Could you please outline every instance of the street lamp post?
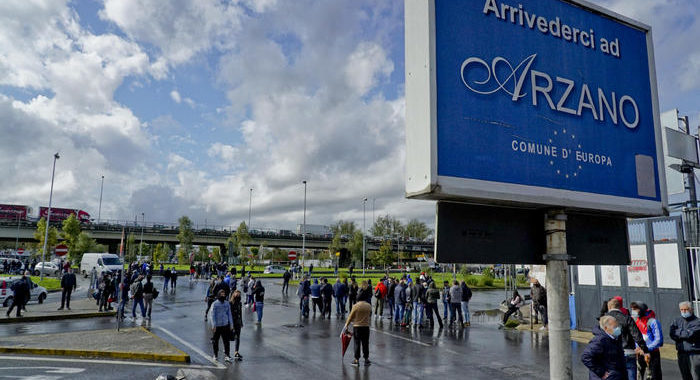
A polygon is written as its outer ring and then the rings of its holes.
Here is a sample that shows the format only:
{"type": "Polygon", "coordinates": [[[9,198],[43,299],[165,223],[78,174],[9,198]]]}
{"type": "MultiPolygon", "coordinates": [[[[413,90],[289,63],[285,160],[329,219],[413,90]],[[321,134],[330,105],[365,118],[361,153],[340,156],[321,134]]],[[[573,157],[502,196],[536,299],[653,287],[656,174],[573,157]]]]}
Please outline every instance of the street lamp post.
{"type": "Polygon", "coordinates": [[[15,253],[16,253],[18,248],[18,244],[20,229],[20,214],[18,211],[17,216],[17,232],[16,236],[15,253]]]}
{"type": "Polygon", "coordinates": [[[139,248],[139,254],[140,258],[142,256],[143,240],[144,231],[145,221],[145,213],[142,212],[142,226],[140,243],[139,248]]]}
{"type": "Polygon", "coordinates": [[[367,198],[363,198],[363,231],[362,235],[363,239],[362,243],[363,243],[362,249],[363,255],[363,260],[362,264],[363,272],[363,276],[365,273],[366,249],[366,242],[365,244],[366,238],[366,208],[367,198]]]}
{"type": "Polygon", "coordinates": [[[249,209],[248,226],[247,225],[249,231],[251,228],[251,223],[252,205],[252,196],[253,188],[250,188],[249,195],[249,209]]]}
{"type": "Polygon", "coordinates": [[[100,223],[101,215],[102,197],[103,195],[104,175],[103,174],[101,177],[101,185],[99,201],[98,216],[97,222],[98,224],[100,223]]]}
{"type": "Polygon", "coordinates": [[[302,236],[302,261],[305,257],[305,248],[306,226],[306,213],[307,191],[307,181],[305,180],[303,181],[304,187],[304,194],[303,215],[302,236]]]}
{"type": "MultiPolygon", "coordinates": [[[[50,221],[52,202],[52,196],[54,181],[56,161],[60,158],[59,153],[55,153],[54,156],[51,184],[50,191],[50,195],[49,206],[47,211],[47,215],[45,233],[45,237],[43,246],[42,257],[42,263],[45,262],[45,259],[47,247],[48,234],[50,227],[50,221]]],[[[40,271],[40,280],[43,280],[44,271],[40,271]]]]}

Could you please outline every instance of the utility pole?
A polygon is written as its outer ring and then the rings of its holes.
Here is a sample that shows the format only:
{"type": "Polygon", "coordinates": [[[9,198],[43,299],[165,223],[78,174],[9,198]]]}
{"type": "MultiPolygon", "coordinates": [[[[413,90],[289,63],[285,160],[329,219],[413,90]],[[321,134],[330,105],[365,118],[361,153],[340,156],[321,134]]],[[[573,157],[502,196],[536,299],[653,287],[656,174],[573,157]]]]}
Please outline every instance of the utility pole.
{"type": "Polygon", "coordinates": [[[252,196],[253,188],[250,188],[249,191],[249,209],[248,226],[248,230],[252,229],[251,228],[251,223],[252,205],[252,196]]]}
{"type": "Polygon", "coordinates": [[[20,229],[20,214],[18,211],[17,216],[17,232],[16,236],[15,253],[16,253],[18,248],[18,244],[20,229]]]}
{"type": "Polygon", "coordinates": [[[303,261],[305,257],[305,253],[306,223],[306,217],[307,185],[307,181],[305,180],[303,181],[304,189],[304,193],[303,214],[302,237],[302,264],[303,266],[303,261]]]}
{"type": "Polygon", "coordinates": [[[98,225],[100,223],[101,215],[102,198],[103,194],[104,176],[103,174],[101,177],[101,184],[99,202],[98,217],[97,221],[98,225]]]}
{"type": "Polygon", "coordinates": [[[567,254],[566,243],[566,215],[563,210],[553,210],[547,214],[545,219],[546,251],[544,258],[546,262],[546,274],[547,306],[549,333],[549,352],[550,378],[560,380],[572,380],[571,341],[569,305],[568,298],[569,293],[568,262],[570,258],[567,254]]]}
{"type": "Polygon", "coordinates": [[[363,243],[362,249],[363,257],[362,265],[363,271],[363,276],[365,273],[366,249],[366,221],[365,223],[366,217],[366,204],[368,199],[364,197],[363,202],[363,230],[362,235],[363,239],[362,243],[363,243]]]}
{"type": "Polygon", "coordinates": [[[139,249],[139,256],[142,256],[143,240],[144,231],[145,221],[145,215],[142,211],[142,225],[140,242],[139,249]]]}
{"type": "MultiPolygon", "coordinates": [[[[45,262],[45,259],[47,247],[48,234],[50,227],[50,221],[52,202],[52,196],[54,181],[56,161],[60,158],[59,153],[55,153],[54,156],[51,184],[50,191],[50,195],[49,206],[47,211],[47,215],[45,233],[45,237],[43,247],[42,258],[42,262],[45,262]]],[[[41,271],[40,276],[40,280],[43,280],[44,271],[41,271]]]]}

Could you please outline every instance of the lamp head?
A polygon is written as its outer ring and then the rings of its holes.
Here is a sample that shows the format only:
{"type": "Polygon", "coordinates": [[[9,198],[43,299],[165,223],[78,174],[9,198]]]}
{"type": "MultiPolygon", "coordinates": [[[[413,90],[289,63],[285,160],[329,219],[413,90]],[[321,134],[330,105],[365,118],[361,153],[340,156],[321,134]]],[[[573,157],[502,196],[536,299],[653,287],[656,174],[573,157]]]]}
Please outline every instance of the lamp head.
{"type": "Polygon", "coordinates": [[[60,159],[60,156],[58,152],[54,154],[54,158],[56,159],[60,159]]]}

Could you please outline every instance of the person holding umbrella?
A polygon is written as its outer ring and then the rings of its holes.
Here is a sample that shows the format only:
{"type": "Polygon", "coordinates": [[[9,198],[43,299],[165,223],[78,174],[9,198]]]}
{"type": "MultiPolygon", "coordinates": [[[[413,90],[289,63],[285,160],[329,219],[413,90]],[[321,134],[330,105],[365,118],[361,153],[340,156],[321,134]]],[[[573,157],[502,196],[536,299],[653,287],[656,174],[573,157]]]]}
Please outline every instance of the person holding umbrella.
{"type": "Polygon", "coordinates": [[[366,285],[363,288],[358,296],[358,302],[352,308],[344,326],[343,332],[344,334],[348,327],[352,322],[353,328],[353,334],[355,343],[354,348],[354,360],[352,363],[353,366],[359,366],[360,352],[361,347],[365,362],[365,366],[371,365],[369,358],[369,343],[371,311],[371,304],[366,300],[371,299],[371,292],[366,285]],[[363,294],[365,292],[370,294],[363,294]]]}

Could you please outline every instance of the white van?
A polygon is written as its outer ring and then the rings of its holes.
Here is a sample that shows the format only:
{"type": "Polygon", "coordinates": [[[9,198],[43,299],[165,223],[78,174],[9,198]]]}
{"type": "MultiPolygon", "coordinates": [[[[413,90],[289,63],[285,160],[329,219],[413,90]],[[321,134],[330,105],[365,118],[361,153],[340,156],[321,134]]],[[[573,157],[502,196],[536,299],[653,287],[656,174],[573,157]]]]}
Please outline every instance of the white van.
{"type": "Polygon", "coordinates": [[[95,268],[98,275],[105,271],[116,272],[123,269],[123,264],[118,255],[107,253],[85,253],[82,258],[80,269],[84,277],[88,277],[93,267],[95,268]]]}

